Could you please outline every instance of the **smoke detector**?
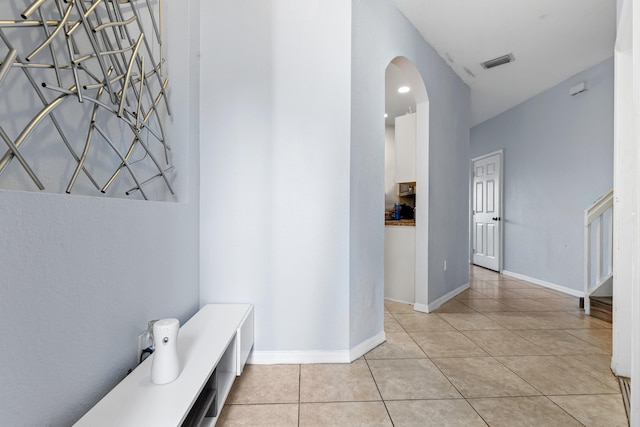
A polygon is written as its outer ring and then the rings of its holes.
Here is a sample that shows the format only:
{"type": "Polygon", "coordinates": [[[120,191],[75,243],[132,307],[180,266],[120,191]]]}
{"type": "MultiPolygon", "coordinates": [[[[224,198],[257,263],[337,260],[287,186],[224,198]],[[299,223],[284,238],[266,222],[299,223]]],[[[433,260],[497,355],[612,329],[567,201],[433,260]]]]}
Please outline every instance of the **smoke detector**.
{"type": "Polygon", "coordinates": [[[509,54],[498,57],[481,63],[481,66],[485,69],[489,69],[502,65],[509,63],[514,61],[515,59],[512,53],[509,53],[509,54]]]}

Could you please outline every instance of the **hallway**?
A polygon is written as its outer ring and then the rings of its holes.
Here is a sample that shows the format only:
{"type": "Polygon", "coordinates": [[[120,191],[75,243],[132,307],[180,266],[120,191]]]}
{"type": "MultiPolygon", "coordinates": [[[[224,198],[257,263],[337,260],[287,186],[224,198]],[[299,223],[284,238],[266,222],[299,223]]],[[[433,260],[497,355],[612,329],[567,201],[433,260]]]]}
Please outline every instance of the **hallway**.
{"type": "Polygon", "coordinates": [[[242,376],[237,378],[217,425],[221,426],[258,425],[287,426],[500,426],[628,426],[617,380],[609,369],[611,353],[611,324],[586,316],[578,306],[578,298],[473,266],[470,271],[470,288],[431,314],[415,312],[409,304],[385,301],[385,327],[387,341],[351,364],[299,365],[247,365],[242,376]]]}

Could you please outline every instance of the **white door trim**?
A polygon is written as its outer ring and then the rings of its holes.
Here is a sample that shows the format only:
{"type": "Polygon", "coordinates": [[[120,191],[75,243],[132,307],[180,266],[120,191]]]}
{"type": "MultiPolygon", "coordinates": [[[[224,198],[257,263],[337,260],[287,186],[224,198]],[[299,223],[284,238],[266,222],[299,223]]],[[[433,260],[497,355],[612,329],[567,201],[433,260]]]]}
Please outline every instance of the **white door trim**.
{"type": "Polygon", "coordinates": [[[496,155],[500,154],[500,174],[499,189],[498,189],[500,200],[499,207],[500,227],[499,250],[500,255],[499,260],[499,272],[503,272],[504,246],[504,239],[505,229],[504,225],[506,222],[504,215],[504,149],[500,149],[471,159],[469,167],[469,176],[470,180],[469,189],[470,189],[469,196],[469,263],[473,265],[473,184],[474,178],[473,171],[473,166],[475,162],[496,155]]]}

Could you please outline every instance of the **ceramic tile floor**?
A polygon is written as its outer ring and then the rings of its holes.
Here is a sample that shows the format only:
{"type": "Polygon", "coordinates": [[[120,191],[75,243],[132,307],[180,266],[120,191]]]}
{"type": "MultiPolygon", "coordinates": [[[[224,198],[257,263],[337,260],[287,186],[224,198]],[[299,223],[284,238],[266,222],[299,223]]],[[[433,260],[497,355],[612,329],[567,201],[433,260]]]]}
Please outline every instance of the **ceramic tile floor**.
{"type": "Polygon", "coordinates": [[[611,324],[586,316],[578,306],[578,298],[472,266],[470,276],[470,288],[431,314],[414,312],[410,305],[385,301],[385,327],[387,341],[351,364],[297,365],[247,365],[242,376],[237,379],[220,416],[217,426],[465,426],[578,426],[611,427],[628,425],[618,384],[609,367],[611,350],[611,324]]]}

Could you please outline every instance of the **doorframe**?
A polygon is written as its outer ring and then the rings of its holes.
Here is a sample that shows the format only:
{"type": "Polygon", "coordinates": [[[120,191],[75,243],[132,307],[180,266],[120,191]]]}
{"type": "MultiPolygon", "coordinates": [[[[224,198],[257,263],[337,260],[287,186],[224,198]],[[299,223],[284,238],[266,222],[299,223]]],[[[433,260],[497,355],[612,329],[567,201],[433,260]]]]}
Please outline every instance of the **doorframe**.
{"type": "Polygon", "coordinates": [[[499,271],[497,272],[502,273],[503,269],[504,255],[504,232],[506,227],[502,225],[506,223],[504,216],[504,179],[505,175],[504,170],[504,149],[499,149],[492,152],[472,158],[469,165],[469,265],[473,265],[473,211],[474,206],[473,202],[474,190],[473,186],[474,178],[474,164],[476,161],[496,155],[500,154],[500,181],[498,190],[500,199],[499,214],[500,220],[498,225],[500,229],[499,248],[500,256],[498,264],[499,271]]]}

